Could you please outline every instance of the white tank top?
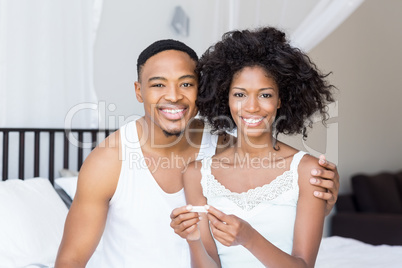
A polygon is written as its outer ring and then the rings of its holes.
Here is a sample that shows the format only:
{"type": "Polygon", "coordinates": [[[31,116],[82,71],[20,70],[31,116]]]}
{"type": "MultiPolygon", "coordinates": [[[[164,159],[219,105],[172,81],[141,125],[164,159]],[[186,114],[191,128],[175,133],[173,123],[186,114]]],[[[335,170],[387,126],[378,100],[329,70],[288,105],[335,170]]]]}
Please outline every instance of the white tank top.
{"type": "MultiPolygon", "coordinates": [[[[273,244],[285,252],[291,254],[293,243],[293,235],[296,216],[296,210],[299,193],[298,178],[298,166],[302,158],[306,153],[300,151],[294,155],[289,169],[269,183],[242,193],[238,193],[232,192],[219,183],[211,173],[211,165],[212,159],[209,157],[203,159],[201,171],[202,175],[201,183],[203,191],[203,195],[207,198],[207,203],[219,209],[225,213],[235,215],[246,221],[263,236],[273,244]]],[[[215,240],[222,268],[265,267],[255,256],[242,246],[236,246],[228,247],[215,240]]]]}
{"type": "MultiPolygon", "coordinates": [[[[109,209],[105,228],[101,242],[89,263],[87,267],[123,268],[144,267],[170,267],[179,268],[190,267],[190,256],[187,242],[176,234],[170,226],[170,214],[173,209],[186,204],[185,197],[183,189],[175,193],[170,194],[163,191],[153,177],[146,164],[141,150],[135,120],[123,126],[120,130],[122,150],[122,167],[116,190],[109,204],[109,209]]],[[[210,134],[209,130],[204,130],[200,149],[197,160],[214,155],[218,136],[210,134]]]]}

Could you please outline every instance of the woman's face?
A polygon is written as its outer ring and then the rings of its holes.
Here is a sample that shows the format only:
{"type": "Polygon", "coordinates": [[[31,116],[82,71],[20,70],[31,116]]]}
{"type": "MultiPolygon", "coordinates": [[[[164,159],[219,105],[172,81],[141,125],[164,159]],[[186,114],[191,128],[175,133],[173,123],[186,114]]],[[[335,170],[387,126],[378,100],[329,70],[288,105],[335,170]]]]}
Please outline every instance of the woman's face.
{"type": "Polygon", "coordinates": [[[271,127],[275,118],[277,110],[280,106],[279,91],[278,87],[274,79],[269,76],[265,70],[257,65],[252,67],[245,67],[235,74],[231,83],[229,93],[229,105],[231,114],[239,130],[245,135],[249,137],[257,137],[271,132],[271,127]]]}

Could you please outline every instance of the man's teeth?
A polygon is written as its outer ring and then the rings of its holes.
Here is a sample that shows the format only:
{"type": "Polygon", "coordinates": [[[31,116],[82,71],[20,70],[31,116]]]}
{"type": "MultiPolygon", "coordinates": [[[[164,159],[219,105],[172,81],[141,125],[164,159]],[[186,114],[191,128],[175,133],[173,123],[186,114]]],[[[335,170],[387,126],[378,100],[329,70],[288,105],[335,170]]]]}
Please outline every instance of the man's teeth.
{"type": "Polygon", "coordinates": [[[183,109],[163,109],[164,112],[172,114],[180,113],[181,112],[185,110],[183,109]]]}
{"type": "Polygon", "coordinates": [[[249,119],[243,118],[243,120],[247,123],[248,123],[252,124],[257,123],[263,120],[263,118],[255,119],[249,119]]]}

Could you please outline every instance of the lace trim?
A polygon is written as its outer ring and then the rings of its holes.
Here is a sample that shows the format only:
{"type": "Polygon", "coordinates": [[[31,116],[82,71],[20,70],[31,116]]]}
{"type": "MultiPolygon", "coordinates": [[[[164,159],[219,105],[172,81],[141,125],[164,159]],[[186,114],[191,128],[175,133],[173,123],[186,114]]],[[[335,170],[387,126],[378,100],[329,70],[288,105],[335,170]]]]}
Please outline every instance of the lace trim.
{"type": "Polygon", "coordinates": [[[248,212],[261,203],[264,202],[273,200],[284,193],[295,188],[295,182],[294,184],[295,175],[292,169],[285,172],[274,179],[271,183],[251,189],[246,192],[238,193],[232,192],[223,185],[211,174],[205,174],[201,180],[201,184],[203,189],[203,193],[206,198],[217,197],[225,197],[233,202],[242,209],[248,212]]]}

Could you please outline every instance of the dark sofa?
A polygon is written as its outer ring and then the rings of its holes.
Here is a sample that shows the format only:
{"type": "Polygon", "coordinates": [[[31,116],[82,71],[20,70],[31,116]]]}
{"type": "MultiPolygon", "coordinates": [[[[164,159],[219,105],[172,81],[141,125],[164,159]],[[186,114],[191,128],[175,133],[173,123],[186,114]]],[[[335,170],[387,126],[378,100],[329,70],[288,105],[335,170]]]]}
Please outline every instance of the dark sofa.
{"type": "Polygon", "coordinates": [[[374,245],[386,244],[391,245],[402,245],[402,171],[398,173],[382,173],[374,175],[369,175],[359,174],[352,177],[352,193],[345,195],[339,195],[336,205],[336,212],[331,221],[331,235],[353,238],[374,245]]]}

